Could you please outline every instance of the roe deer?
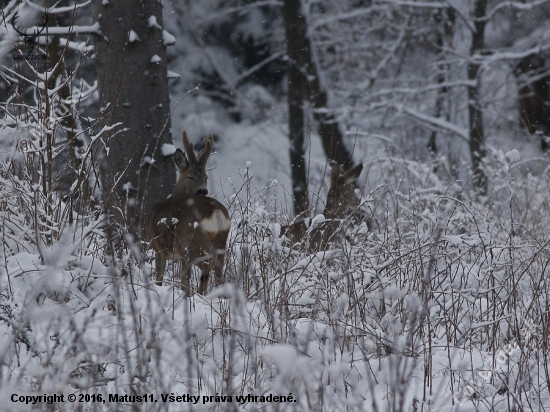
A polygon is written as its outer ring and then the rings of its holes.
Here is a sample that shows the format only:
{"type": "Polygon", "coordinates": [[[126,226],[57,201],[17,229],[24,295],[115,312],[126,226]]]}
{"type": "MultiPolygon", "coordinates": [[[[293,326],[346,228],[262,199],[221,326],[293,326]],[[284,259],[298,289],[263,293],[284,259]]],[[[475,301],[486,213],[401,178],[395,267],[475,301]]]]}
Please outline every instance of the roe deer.
{"type": "Polygon", "coordinates": [[[355,188],[354,183],[360,175],[363,165],[359,164],[344,173],[341,168],[337,163],[333,162],[330,179],[330,185],[325,209],[323,213],[324,219],[315,219],[311,223],[309,219],[300,221],[286,226],[281,226],[281,235],[289,239],[292,244],[305,240],[306,249],[311,252],[322,250],[329,243],[335,241],[338,235],[343,230],[342,221],[358,210],[362,202],[355,193],[355,188]]]}
{"type": "Polygon", "coordinates": [[[156,284],[161,286],[167,259],[180,261],[180,277],[182,286],[187,294],[190,295],[190,280],[192,264],[198,266],[201,271],[198,293],[205,294],[212,269],[214,269],[216,285],[223,283],[222,269],[224,264],[226,243],[231,223],[227,209],[215,199],[205,196],[208,192],[207,187],[206,163],[213,149],[213,135],[204,138],[205,146],[198,156],[195,155],[193,144],[189,142],[185,130],[182,134],[182,140],[187,156],[178,148],[174,155],[174,161],[179,170],[179,176],[172,197],[153,206],[147,217],[145,227],[146,236],[156,253],[155,260],[156,284]]]}

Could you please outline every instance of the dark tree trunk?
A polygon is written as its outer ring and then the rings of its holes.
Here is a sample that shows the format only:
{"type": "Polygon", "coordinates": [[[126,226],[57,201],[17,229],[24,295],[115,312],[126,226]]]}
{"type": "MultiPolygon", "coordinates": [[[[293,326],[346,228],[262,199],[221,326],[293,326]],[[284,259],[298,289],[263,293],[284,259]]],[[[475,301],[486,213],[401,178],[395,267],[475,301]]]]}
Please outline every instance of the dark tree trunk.
{"type": "Polygon", "coordinates": [[[309,47],[305,38],[306,24],[305,19],[300,14],[300,0],[285,0],[281,8],[285,29],[287,48],[288,105],[291,175],[293,188],[294,204],[295,213],[299,214],[308,210],[308,187],[305,154],[305,123],[304,102],[307,96],[306,87],[307,81],[303,69],[305,64],[304,57],[304,49],[309,47]]]}
{"type": "Polygon", "coordinates": [[[338,122],[333,114],[325,111],[328,107],[328,95],[326,90],[320,82],[317,67],[311,60],[311,55],[309,55],[310,61],[307,65],[310,80],[309,85],[309,98],[314,109],[313,116],[317,124],[318,131],[320,135],[324,151],[328,159],[333,160],[343,166],[343,170],[347,170],[353,166],[352,155],[348,150],[344,143],[344,134],[338,122]]]}
{"type": "Polygon", "coordinates": [[[324,151],[328,159],[336,161],[346,169],[352,166],[351,154],[347,149],[344,143],[344,136],[334,115],[327,112],[328,104],[328,94],[321,82],[318,69],[313,58],[310,39],[307,35],[307,22],[302,12],[301,0],[284,0],[281,9],[286,36],[288,64],[287,69],[288,77],[289,121],[289,132],[291,144],[290,156],[291,160],[296,212],[299,213],[307,209],[307,174],[305,168],[304,127],[305,121],[304,102],[308,101],[314,109],[313,117],[317,124],[324,151]]]}
{"type": "MultiPolygon", "coordinates": [[[[487,178],[483,169],[482,162],[485,157],[486,153],[484,142],[483,115],[480,104],[480,87],[478,74],[480,66],[470,60],[467,70],[469,80],[475,81],[475,85],[468,87],[469,128],[469,147],[472,160],[473,176],[473,184],[478,193],[483,196],[487,194],[488,187],[487,178]]],[[[470,50],[470,57],[482,50],[484,46],[484,31],[486,23],[484,19],[486,11],[487,0],[476,0],[474,3],[474,23],[475,31],[472,32],[472,38],[470,50]]]]}
{"type": "Polygon", "coordinates": [[[159,150],[164,143],[171,143],[170,103],[168,90],[166,48],[163,42],[162,26],[162,3],[158,1],[112,1],[104,3],[100,0],[93,0],[93,19],[101,25],[101,35],[97,36],[95,43],[97,77],[99,84],[103,123],[107,125],[122,122],[122,126],[117,129],[126,128],[123,132],[116,134],[112,132],[102,164],[102,180],[106,206],[112,223],[140,233],[146,215],[153,203],[164,199],[171,194],[175,183],[175,167],[171,158],[164,158],[159,150]],[[128,39],[131,30],[140,38],[132,42],[128,39]],[[156,18],[157,25],[149,25],[151,16],[156,18]]]}

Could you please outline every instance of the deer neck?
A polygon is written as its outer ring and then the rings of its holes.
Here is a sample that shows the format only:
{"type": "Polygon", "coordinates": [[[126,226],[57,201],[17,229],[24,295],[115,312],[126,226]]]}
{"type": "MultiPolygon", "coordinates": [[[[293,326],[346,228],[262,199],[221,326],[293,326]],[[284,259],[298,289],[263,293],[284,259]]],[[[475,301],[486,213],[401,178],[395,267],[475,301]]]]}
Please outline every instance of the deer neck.
{"type": "Polygon", "coordinates": [[[176,185],[176,189],[175,187],[172,197],[173,198],[182,198],[192,196],[195,194],[183,188],[181,188],[176,185]]]}

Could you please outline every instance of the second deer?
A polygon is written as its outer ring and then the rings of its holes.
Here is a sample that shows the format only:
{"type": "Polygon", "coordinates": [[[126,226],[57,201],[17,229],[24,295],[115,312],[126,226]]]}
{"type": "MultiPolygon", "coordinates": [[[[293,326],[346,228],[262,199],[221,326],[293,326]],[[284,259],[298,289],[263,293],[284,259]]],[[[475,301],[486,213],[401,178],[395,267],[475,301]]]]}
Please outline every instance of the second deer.
{"type": "Polygon", "coordinates": [[[324,219],[323,221],[316,219],[312,222],[302,220],[292,224],[281,227],[281,236],[284,236],[293,244],[300,242],[304,245],[308,251],[312,252],[321,250],[330,243],[335,241],[340,233],[344,230],[345,226],[343,223],[352,215],[358,211],[361,205],[361,200],[355,193],[355,187],[354,183],[359,177],[362,171],[363,165],[359,164],[345,172],[342,169],[337,163],[333,162],[330,179],[330,185],[325,209],[323,213],[324,219]]]}
{"type": "Polygon", "coordinates": [[[161,286],[167,259],[180,261],[180,277],[182,286],[187,294],[190,295],[190,281],[192,265],[196,265],[201,271],[198,294],[205,294],[212,270],[214,271],[216,285],[223,283],[223,267],[226,251],[226,244],[231,223],[227,209],[216,199],[208,197],[206,163],[213,149],[213,136],[209,135],[204,139],[205,147],[196,157],[193,145],[188,139],[185,130],[182,134],[182,140],[187,156],[178,148],[174,155],[174,161],[179,170],[179,176],[172,197],[153,206],[147,217],[145,227],[146,236],[155,252],[156,284],[161,286]]]}

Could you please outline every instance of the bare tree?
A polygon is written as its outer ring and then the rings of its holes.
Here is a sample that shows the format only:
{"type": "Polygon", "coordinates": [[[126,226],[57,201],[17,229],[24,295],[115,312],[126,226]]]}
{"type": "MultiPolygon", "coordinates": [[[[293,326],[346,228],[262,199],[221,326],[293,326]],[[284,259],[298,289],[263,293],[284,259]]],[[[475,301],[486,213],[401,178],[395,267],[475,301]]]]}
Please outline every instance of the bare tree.
{"type": "Polygon", "coordinates": [[[300,213],[308,209],[307,184],[307,176],[305,158],[305,103],[308,102],[313,108],[313,117],[317,124],[324,151],[328,159],[333,160],[347,168],[352,164],[351,154],[344,144],[344,136],[334,115],[328,109],[328,94],[320,79],[320,73],[313,56],[312,44],[308,34],[308,24],[302,6],[301,0],[284,0],[281,7],[281,13],[283,18],[287,48],[288,66],[287,64],[288,82],[289,136],[291,144],[290,153],[292,172],[292,181],[295,200],[295,213],[300,213]]]}
{"type": "Polygon", "coordinates": [[[472,160],[473,182],[474,186],[480,195],[486,195],[488,190],[487,183],[487,178],[483,169],[482,162],[486,154],[484,142],[483,114],[480,99],[480,80],[479,73],[480,65],[474,60],[474,56],[484,49],[484,35],[485,27],[487,22],[486,17],[487,0],[476,0],[474,3],[474,17],[472,35],[470,47],[470,59],[468,63],[467,73],[468,79],[473,82],[468,86],[469,131],[469,147],[472,160]]]}
{"type": "Polygon", "coordinates": [[[168,89],[166,51],[162,25],[162,3],[157,1],[145,2],[105,2],[94,0],[93,5],[93,19],[100,24],[101,32],[95,42],[97,76],[100,88],[100,106],[104,120],[107,125],[122,123],[122,131],[112,133],[102,166],[103,170],[102,177],[108,211],[112,222],[119,225],[140,230],[147,212],[154,202],[165,198],[172,192],[175,181],[175,168],[173,162],[161,153],[161,146],[172,141],[170,130],[170,103],[168,89]]]}
{"type": "Polygon", "coordinates": [[[287,70],[288,84],[288,104],[289,128],[291,175],[292,180],[295,212],[298,214],[308,210],[308,194],[307,175],[305,157],[305,117],[304,108],[306,92],[306,77],[303,71],[305,63],[305,54],[304,49],[310,47],[305,34],[307,29],[305,19],[300,15],[301,0],[286,0],[283,4],[281,10],[284,21],[288,60],[287,70]]]}

